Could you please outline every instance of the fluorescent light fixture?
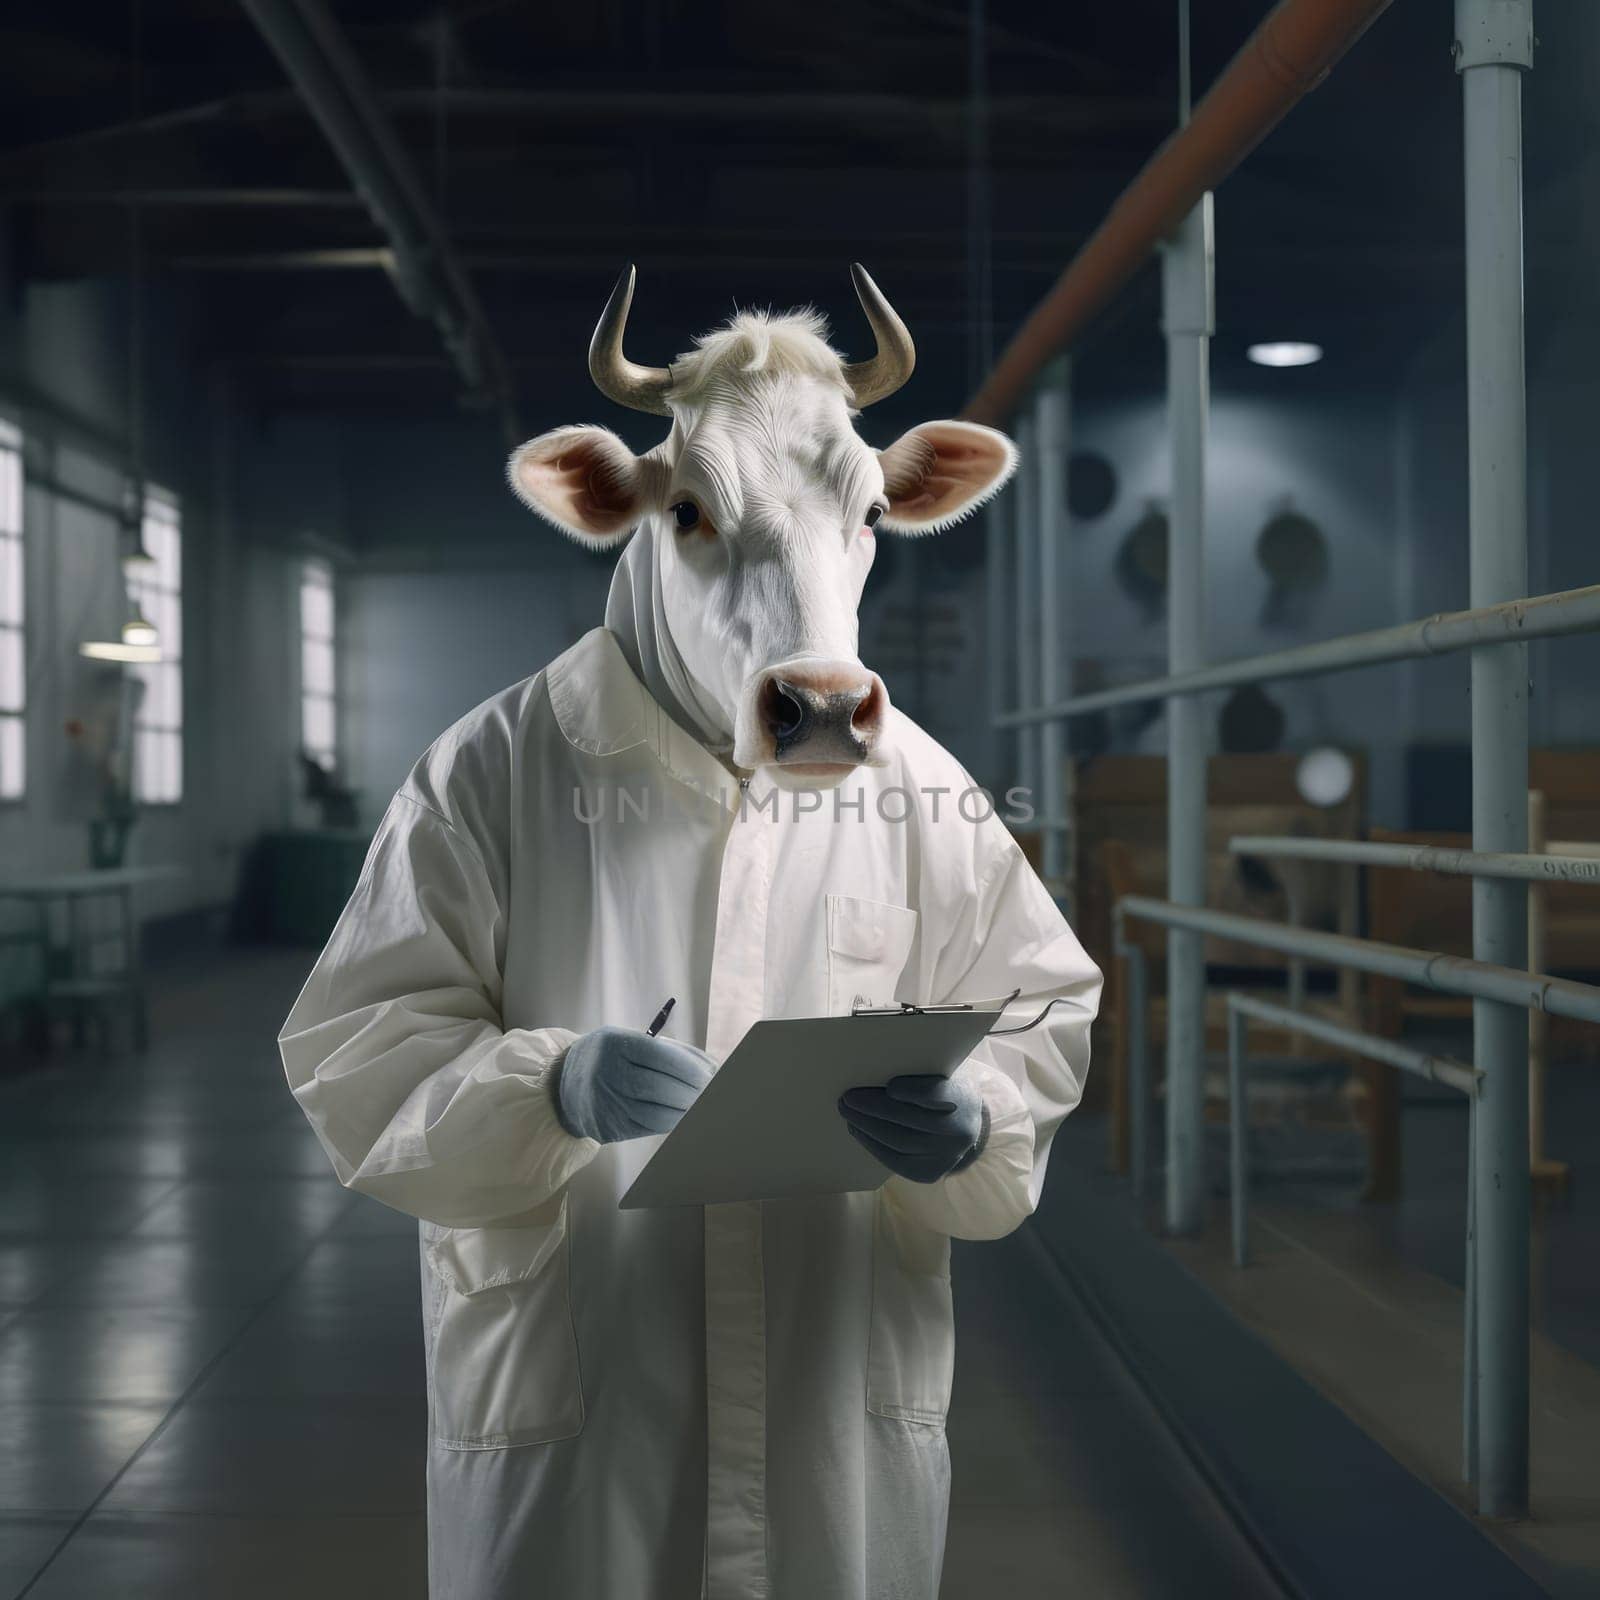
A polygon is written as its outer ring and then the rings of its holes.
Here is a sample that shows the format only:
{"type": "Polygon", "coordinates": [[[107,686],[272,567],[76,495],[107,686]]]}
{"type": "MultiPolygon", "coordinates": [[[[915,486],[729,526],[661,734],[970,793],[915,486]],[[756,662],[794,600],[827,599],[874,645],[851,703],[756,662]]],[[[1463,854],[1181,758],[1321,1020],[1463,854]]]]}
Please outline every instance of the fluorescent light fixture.
{"type": "Polygon", "coordinates": [[[1275,341],[1252,344],[1247,348],[1248,359],[1255,364],[1274,368],[1297,367],[1311,365],[1321,360],[1324,354],[1322,346],[1314,343],[1299,341],[1275,341]]]}
{"type": "Polygon", "coordinates": [[[120,641],[92,641],[79,644],[79,654],[86,658],[102,661],[124,663],[145,663],[156,662],[161,660],[159,646],[153,643],[124,642],[120,641]]]}

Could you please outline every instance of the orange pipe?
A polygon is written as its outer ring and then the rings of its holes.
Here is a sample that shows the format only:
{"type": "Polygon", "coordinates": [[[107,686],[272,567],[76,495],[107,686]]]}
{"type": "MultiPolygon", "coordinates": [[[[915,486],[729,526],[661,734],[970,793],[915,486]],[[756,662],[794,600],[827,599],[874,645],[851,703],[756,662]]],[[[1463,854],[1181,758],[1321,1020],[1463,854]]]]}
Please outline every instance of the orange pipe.
{"type": "Polygon", "coordinates": [[[1209,190],[1215,187],[1307,93],[1317,86],[1342,55],[1389,4],[1391,0],[1280,0],[1194,110],[1189,122],[1166,141],[1118,198],[1102,223],[1011,340],[993,370],[962,413],[968,419],[998,425],[1011,414],[1045,364],[1072,341],[1209,190]]]}

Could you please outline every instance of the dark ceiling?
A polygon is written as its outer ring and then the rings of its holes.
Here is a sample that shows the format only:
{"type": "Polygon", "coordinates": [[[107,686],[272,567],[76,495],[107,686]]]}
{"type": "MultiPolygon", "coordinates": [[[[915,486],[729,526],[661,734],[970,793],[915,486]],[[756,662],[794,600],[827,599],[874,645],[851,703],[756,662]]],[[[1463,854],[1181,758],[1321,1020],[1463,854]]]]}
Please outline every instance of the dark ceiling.
{"type": "MultiPolygon", "coordinates": [[[[573,6],[486,0],[334,0],[332,11],[468,274],[524,415],[541,422],[544,398],[581,386],[588,331],[622,261],[638,261],[641,283],[630,342],[639,359],[663,361],[735,303],[819,303],[848,347],[862,339],[844,264],[863,259],[909,321],[924,353],[924,406],[959,406],[971,366],[969,30],[960,0],[653,0],[573,6]]],[[[450,408],[461,388],[434,327],[408,313],[384,272],[384,237],[255,24],[235,0],[151,0],[116,6],[10,0],[0,34],[0,190],[22,275],[42,279],[124,273],[135,202],[147,268],[192,307],[205,358],[235,363],[266,404],[356,410],[450,408]]],[[[1217,198],[1220,369],[1253,337],[1320,337],[1331,349],[1322,382],[1377,383],[1460,302],[1459,88],[1451,65],[1448,0],[1398,0],[1324,85],[1257,151],[1217,198]]],[[[1175,0],[1047,7],[990,0],[987,45],[994,319],[1003,340],[1172,124],[1176,93],[1175,0]]],[[[1530,186],[1555,179],[1595,149],[1594,27],[1546,5],[1536,86],[1546,111],[1529,117],[1530,186]]],[[[1091,331],[1084,374],[1108,388],[1159,384],[1153,271],[1091,331]]],[[[1196,0],[1194,82],[1203,91],[1266,10],[1251,0],[1196,0]]]]}

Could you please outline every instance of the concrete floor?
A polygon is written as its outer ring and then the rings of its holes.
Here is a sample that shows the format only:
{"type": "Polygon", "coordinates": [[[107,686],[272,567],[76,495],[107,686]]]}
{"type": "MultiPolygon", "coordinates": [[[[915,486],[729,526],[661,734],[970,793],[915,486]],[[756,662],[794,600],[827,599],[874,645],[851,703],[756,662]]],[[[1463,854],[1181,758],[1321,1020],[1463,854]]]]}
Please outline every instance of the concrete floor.
{"type": "MultiPolygon", "coordinates": [[[[1470,1514],[1476,1498],[1462,1480],[1462,1295],[1458,1287],[1405,1261],[1357,1213],[1265,1198],[1253,1207],[1250,1265],[1241,1271],[1232,1264],[1225,1216],[1219,1207],[1204,1238],[1166,1241],[1167,1247],[1233,1314],[1412,1471],[1470,1514]]],[[[1522,1521],[1478,1523],[1544,1590],[1562,1600],[1589,1600],[1600,1593],[1600,1370],[1536,1331],[1531,1360],[1530,1515],[1522,1521]]]]}
{"type": "MultiPolygon", "coordinates": [[[[339,1189],[282,1081],[272,1037],[309,962],[303,953],[231,956],[157,975],[151,1052],[144,1060],[65,1053],[48,1069],[0,1083],[0,1459],[0,1596],[87,1600],[404,1597],[424,1594],[423,1429],[414,1224],[339,1189]]],[[[1037,1250],[1021,1238],[961,1251],[956,1268],[961,1352],[950,1428],[955,1480],[945,1595],[1080,1594],[1106,1600],[1263,1596],[1277,1592],[1094,1327],[1041,1269],[1037,1250]]]]}
{"type": "MultiPolygon", "coordinates": [[[[1241,1320],[1412,1470],[1464,1509],[1475,1504],[1461,1467],[1461,1399],[1467,1119],[1461,1098],[1427,1083],[1403,1085],[1403,1193],[1393,1205],[1362,1204],[1355,1188],[1322,1188],[1306,1182],[1263,1182],[1252,1191],[1251,1265],[1242,1272],[1231,1263],[1226,1204],[1217,1198],[1209,1232],[1199,1241],[1170,1241],[1168,1247],[1241,1320]]],[[[1550,1594],[1576,1599],[1600,1594],[1600,1273],[1600,1196],[1582,1178],[1600,1157],[1600,1073],[1586,1060],[1553,1065],[1548,1088],[1549,1153],[1569,1163],[1573,1177],[1564,1195],[1535,1203],[1532,1229],[1531,1514],[1521,1522],[1483,1526],[1550,1594]]],[[[1421,1035],[1423,1047],[1471,1059],[1469,1031],[1421,1035]]]]}
{"type": "MultiPolygon", "coordinates": [[[[1600,1189],[1591,1180],[1600,1162],[1600,1067],[1590,1058],[1553,1061],[1546,1088],[1547,1154],[1568,1164],[1571,1179],[1563,1192],[1536,1196],[1531,1247],[1531,1311],[1534,1329],[1596,1367],[1600,1367],[1600,1228],[1600,1189]]],[[[1459,1288],[1463,1282],[1467,1146],[1465,1106],[1459,1096],[1431,1084],[1407,1081],[1402,1128],[1404,1179],[1401,1197],[1394,1207],[1362,1207],[1347,1196],[1326,1198],[1321,1207],[1359,1220],[1374,1246],[1459,1288]]],[[[1435,1031],[1410,1036],[1421,1048],[1472,1059],[1470,1030],[1435,1031]]]]}

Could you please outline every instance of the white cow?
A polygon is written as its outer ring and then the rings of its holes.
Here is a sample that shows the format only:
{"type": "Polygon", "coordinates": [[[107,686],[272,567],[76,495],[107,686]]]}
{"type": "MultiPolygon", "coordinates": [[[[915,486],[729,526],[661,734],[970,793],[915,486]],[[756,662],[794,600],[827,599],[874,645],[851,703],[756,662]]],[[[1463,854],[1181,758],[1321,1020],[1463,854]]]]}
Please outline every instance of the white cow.
{"type": "MultiPolygon", "coordinates": [[[[859,267],[855,279],[879,352],[850,365],[829,348],[814,314],[741,315],[666,370],[640,368],[621,354],[633,274],[620,283],[594,337],[590,370],[608,396],[672,419],[667,440],[640,458],[603,428],[561,428],[515,452],[511,484],[534,510],[593,548],[633,539],[618,566],[604,628],[461,720],[424,755],[380,823],[359,886],[280,1036],[288,1078],[343,1182],[420,1218],[430,1425],[428,1481],[432,1594],[481,1600],[933,1600],[938,1588],[950,1474],[943,1427],[954,1365],[948,1240],[1003,1235],[1036,1206],[1052,1134],[1080,1094],[1100,977],[1005,831],[955,761],[898,711],[858,656],[856,611],[878,531],[934,532],[997,490],[1016,461],[1003,436],[962,422],[925,423],[878,454],[855,434],[853,413],[903,383],[914,359],[906,329],[859,267]],[[952,1078],[947,1101],[912,1108],[875,1143],[887,1180],[874,1192],[699,1208],[617,1209],[654,1143],[574,1121],[571,1080],[612,1047],[708,1072],[758,1018],[845,1012],[859,995],[925,1004],[996,997],[1019,989],[1027,1006],[1062,1000],[1045,1025],[982,1044],[952,1078]],[[970,1114],[958,1159],[914,1155],[970,1114]],[[673,995],[672,1045],[634,1032],[673,995]]],[[[630,1114],[660,1128],[679,1114],[644,1090],[630,1114]]]]}

